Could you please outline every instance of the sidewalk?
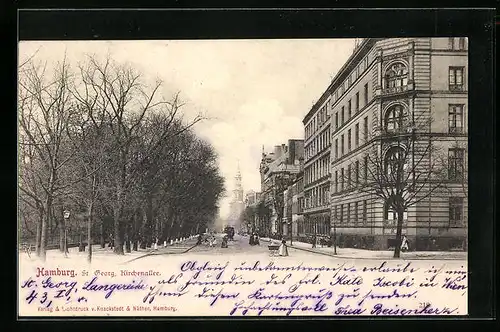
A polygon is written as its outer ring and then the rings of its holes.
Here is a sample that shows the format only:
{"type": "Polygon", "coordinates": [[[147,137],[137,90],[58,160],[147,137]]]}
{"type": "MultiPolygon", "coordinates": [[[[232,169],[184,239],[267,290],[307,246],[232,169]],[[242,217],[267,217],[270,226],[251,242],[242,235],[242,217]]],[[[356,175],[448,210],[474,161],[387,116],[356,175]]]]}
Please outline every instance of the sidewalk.
{"type": "MultiPolygon", "coordinates": [[[[381,251],[361,249],[351,248],[341,248],[337,247],[337,255],[334,255],[334,247],[326,247],[317,246],[316,248],[312,248],[312,244],[295,241],[293,241],[293,245],[290,245],[290,241],[288,240],[286,245],[290,248],[301,250],[334,257],[350,259],[380,259],[389,260],[393,259],[394,250],[385,250],[381,251]]],[[[401,252],[401,259],[424,260],[467,260],[467,252],[426,251],[413,251],[411,252],[401,252]]],[[[266,238],[260,238],[261,241],[279,243],[279,241],[266,238]]]]}

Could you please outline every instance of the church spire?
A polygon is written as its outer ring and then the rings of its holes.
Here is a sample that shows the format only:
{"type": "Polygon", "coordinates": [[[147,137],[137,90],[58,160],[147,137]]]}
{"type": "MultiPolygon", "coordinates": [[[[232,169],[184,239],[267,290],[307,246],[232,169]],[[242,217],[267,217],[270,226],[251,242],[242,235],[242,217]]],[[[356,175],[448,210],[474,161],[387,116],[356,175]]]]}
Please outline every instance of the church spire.
{"type": "Polygon", "coordinates": [[[242,176],[241,178],[240,164],[238,159],[236,176],[235,177],[235,188],[233,192],[233,200],[236,201],[242,201],[243,199],[242,176]]]}

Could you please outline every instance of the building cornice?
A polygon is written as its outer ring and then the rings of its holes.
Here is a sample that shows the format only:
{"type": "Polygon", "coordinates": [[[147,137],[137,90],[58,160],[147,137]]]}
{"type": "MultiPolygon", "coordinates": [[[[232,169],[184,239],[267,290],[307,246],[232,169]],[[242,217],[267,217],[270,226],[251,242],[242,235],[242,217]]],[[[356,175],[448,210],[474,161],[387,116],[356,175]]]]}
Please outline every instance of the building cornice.
{"type": "Polygon", "coordinates": [[[303,124],[305,125],[315,113],[316,113],[326,100],[344,80],[350,72],[353,67],[357,64],[360,58],[366,55],[380,38],[366,38],[354,51],[353,53],[337,73],[334,78],[318,100],[312,107],[306,115],[303,120],[303,124]]]}

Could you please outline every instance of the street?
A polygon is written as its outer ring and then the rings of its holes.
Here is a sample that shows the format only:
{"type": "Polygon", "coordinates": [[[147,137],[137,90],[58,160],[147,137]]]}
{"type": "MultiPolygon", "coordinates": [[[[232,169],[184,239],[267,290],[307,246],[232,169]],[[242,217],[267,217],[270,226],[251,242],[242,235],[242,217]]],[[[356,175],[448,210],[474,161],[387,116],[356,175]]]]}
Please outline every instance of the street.
{"type": "Polygon", "coordinates": [[[212,247],[205,243],[195,246],[198,238],[188,239],[182,243],[158,249],[157,254],[180,254],[189,249],[191,249],[184,254],[194,255],[201,254],[207,254],[220,256],[229,255],[261,255],[269,252],[267,242],[261,241],[260,245],[254,246],[250,246],[248,238],[237,234],[234,235],[234,241],[228,241],[228,248],[221,248],[221,242],[224,235],[225,234],[219,233],[215,235],[217,243],[212,247]]]}

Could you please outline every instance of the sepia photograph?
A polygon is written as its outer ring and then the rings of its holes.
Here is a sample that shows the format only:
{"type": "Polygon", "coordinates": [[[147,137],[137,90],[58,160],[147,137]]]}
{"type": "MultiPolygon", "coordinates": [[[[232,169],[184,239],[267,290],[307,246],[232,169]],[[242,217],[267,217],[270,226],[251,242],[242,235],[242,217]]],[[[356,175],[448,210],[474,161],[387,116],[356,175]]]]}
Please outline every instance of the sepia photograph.
{"type": "Polygon", "coordinates": [[[436,37],[285,39],[111,40],[20,41],[18,45],[17,129],[18,133],[18,315],[50,317],[69,316],[216,316],[221,317],[294,316],[438,316],[468,315],[468,111],[469,39],[465,37],[436,37]]]}

